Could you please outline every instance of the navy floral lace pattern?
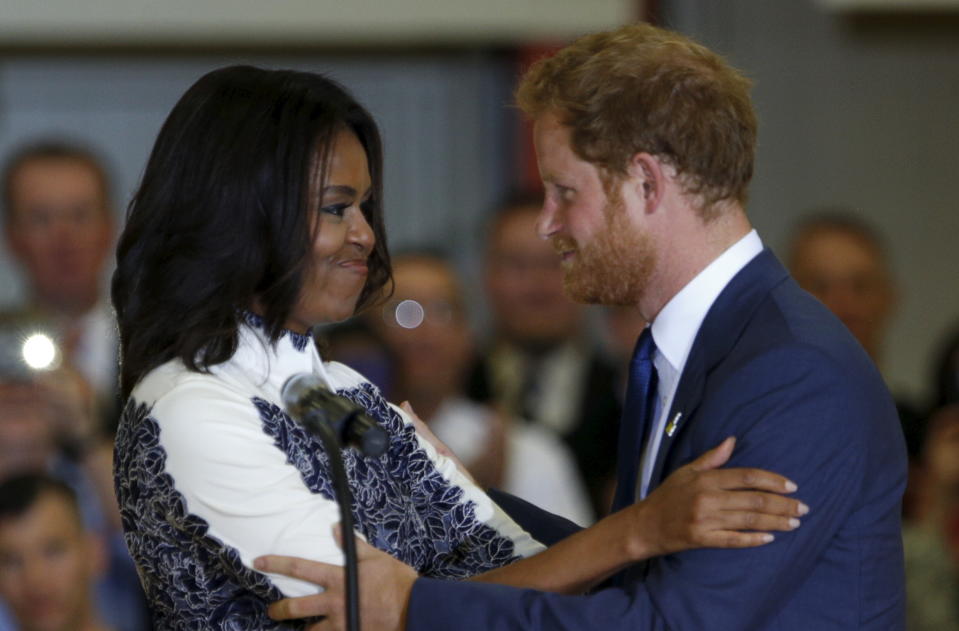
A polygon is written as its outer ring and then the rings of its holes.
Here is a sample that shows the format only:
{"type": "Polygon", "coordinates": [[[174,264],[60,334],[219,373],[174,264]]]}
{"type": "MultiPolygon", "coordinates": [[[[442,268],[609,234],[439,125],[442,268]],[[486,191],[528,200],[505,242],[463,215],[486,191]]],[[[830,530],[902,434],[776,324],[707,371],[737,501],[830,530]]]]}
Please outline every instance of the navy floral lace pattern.
{"type": "MultiPolygon", "coordinates": [[[[426,453],[418,446],[412,426],[406,426],[373,385],[365,384],[337,392],[362,407],[383,425],[390,435],[388,452],[377,458],[362,458],[353,450],[342,450],[344,463],[353,497],[353,515],[356,528],[374,545],[412,566],[422,575],[442,578],[461,579],[518,560],[513,542],[476,518],[474,502],[464,500],[462,489],[451,484],[438,472],[426,453]]],[[[288,462],[298,469],[305,485],[313,492],[334,500],[329,461],[321,442],[274,404],[254,397],[265,431],[286,454],[288,462]]]]}
{"type": "Polygon", "coordinates": [[[202,519],[186,511],[184,498],[176,491],[171,476],[165,471],[166,453],[160,443],[160,429],[146,404],[139,404],[131,398],[125,408],[117,433],[114,465],[116,490],[127,545],[136,564],[153,614],[155,628],[164,630],[219,631],[302,629],[304,624],[283,624],[270,620],[265,613],[267,605],[283,596],[264,575],[244,567],[236,549],[226,546],[208,533],[208,524],[202,519]]]}
{"type": "MultiPolygon", "coordinates": [[[[284,328],[281,336],[289,336],[292,345],[297,351],[302,352],[306,350],[308,346],[313,340],[312,335],[299,333],[284,328]]],[[[262,317],[247,310],[239,310],[238,313],[244,322],[250,326],[256,328],[262,332],[266,331],[265,323],[262,317]]]]}

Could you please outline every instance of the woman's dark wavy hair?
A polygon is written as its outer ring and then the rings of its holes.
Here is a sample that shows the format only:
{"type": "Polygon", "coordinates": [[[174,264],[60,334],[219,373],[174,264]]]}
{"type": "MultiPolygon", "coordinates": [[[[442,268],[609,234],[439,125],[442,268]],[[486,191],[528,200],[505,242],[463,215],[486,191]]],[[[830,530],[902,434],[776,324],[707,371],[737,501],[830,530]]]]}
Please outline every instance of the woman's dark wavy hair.
{"type": "Polygon", "coordinates": [[[313,238],[308,210],[317,204],[310,191],[320,190],[337,132],[352,129],[365,149],[372,182],[371,196],[362,209],[377,239],[368,263],[369,274],[358,304],[358,310],[377,298],[391,276],[382,211],[382,146],[375,120],[344,88],[326,77],[304,72],[235,66],[216,70],[200,78],[176,104],[159,133],[140,185],[128,208],[126,226],[120,238],[111,291],[120,331],[122,396],[126,398],[138,380],[151,369],[177,357],[190,369],[201,372],[229,359],[237,349],[239,312],[258,301],[270,340],[276,342],[297,301],[313,238]]]}

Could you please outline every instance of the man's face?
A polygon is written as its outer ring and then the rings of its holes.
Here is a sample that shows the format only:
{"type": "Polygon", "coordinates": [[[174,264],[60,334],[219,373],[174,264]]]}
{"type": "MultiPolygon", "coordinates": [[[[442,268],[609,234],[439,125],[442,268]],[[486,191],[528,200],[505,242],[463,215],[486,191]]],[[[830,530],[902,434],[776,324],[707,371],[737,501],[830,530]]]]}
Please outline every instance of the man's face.
{"type": "Polygon", "coordinates": [[[104,263],[109,253],[112,237],[112,222],[100,181],[90,165],[75,159],[43,159],[30,160],[17,169],[12,182],[7,235],[11,251],[23,267],[32,291],[39,300],[58,309],[72,310],[90,307],[89,302],[97,297],[104,263]]]}
{"type": "Polygon", "coordinates": [[[558,259],[549,242],[538,237],[536,233],[537,217],[540,209],[537,205],[513,210],[499,221],[490,237],[485,274],[486,288],[497,329],[501,334],[520,344],[541,345],[554,344],[575,334],[581,323],[582,309],[566,296],[563,290],[564,273],[558,259]]]}
{"type": "Polygon", "coordinates": [[[468,323],[461,303],[459,286],[453,273],[443,262],[426,259],[401,259],[393,264],[394,290],[392,298],[384,307],[381,330],[384,338],[397,358],[403,381],[412,392],[438,392],[445,396],[456,394],[471,356],[472,347],[468,323]]]}
{"type": "Polygon", "coordinates": [[[635,223],[633,209],[627,209],[619,193],[622,183],[617,188],[616,198],[612,199],[607,195],[599,169],[594,165],[579,158],[571,147],[569,128],[561,124],[555,115],[549,114],[537,119],[534,126],[534,139],[539,167],[546,192],[544,206],[539,218],[538,232],[541,237],[549,239],[561,259],[565,274],[564,283],[567,292],[575,301],[616,305],[637,304],[648,284],[656,259],[652,241],[648,233],[635,223]]]}
{"type": "Polygon", "coordinates": [[[893,306],[893,291],[887,271],[877,252],[858,236],[841,230],[823,229],[813,231],[802,237],[795,248],[791,270],[798,283],[825,304],[847,327],[873,357],[877,357],[881,345],[883,329],[893,306]]]}
{"type": "Polygon", "coordinates": [[[11,609],[22,631],[67,631],[85,625],[89,615],[90,589],[94,574],[94,558],[91,542],[83,532],[76,513],[63,497],[53,492],[46,492],[40,496],[33,506],[23,515],[0,521],[0,594],[11,609]]]}

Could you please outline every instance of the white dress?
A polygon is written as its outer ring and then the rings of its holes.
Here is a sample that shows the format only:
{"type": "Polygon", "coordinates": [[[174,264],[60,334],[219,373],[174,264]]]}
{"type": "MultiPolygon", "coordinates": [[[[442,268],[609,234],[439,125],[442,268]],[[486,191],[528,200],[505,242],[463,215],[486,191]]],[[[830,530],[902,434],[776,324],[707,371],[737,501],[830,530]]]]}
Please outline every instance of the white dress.
{"type": "Polygon", "coordinates": [[[154,369],[136,385],[126,405],[116,439],[115,476],[127,544],[138,567],[157,629],[270,629],[299,627],[268,620],[265,606],[281,597],[316,593],[316,585],[252,570],[252,559],[267,553],[293,555],[342,565],[342,553],[333,539],[332,526],[340,520],[323,445],[283,411],[279,391],[289,375],[310,371],[325,379],[336,392],[360,405],[391,435],[387,453],[377,458],[363,458],[351,449],[342,452],[354,500],[353,515],[357,534],[415,568],[422,575],[459,580],[543,550],[450,462],[420,438],[402,409],[386,402],[376,387],[342,364],[322,362],[310,337],[287,332],[271,347],[256,316],[244,314],[239,330],[239,345],[234,357],[205,374],[188,371],[178,359],[154,369]]]}

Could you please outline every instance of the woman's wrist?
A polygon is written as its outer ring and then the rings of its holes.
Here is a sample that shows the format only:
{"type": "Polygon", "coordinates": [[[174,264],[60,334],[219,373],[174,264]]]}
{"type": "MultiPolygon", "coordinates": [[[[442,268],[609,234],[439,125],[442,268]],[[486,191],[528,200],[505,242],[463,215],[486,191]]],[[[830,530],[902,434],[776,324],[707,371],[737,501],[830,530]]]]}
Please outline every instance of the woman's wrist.
{"type": "Polygon", "coordinates": [[[615,538],[623,548],[622,552],[625,558],[634,563],[646,560],[656,555],[654,542],[650,540],[652,530],[648,516],[648,507],[645,502],[640,501],[614,514],[621,519],[615,538]]]}

